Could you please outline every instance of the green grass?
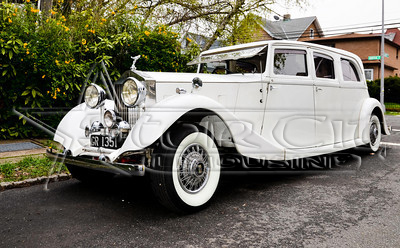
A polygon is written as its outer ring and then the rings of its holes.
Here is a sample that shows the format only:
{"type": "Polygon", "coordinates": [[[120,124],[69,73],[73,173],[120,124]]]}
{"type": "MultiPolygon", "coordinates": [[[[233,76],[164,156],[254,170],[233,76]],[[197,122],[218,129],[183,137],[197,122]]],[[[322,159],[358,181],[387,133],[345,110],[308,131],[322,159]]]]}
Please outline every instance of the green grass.
{"type": "Polygon", "coordinates": [[[390,103],[385,103],[385,105],[386,111],[391,112],[400,112],[400,104],[398,103],[392,103],[388,102],[390,103]]]}
{"type": "Polygon", "coordinates": [[[8,163],[0,164],[0,182],[21,181],[26,179],[39,177],[51,175],[59,173],[63,173],[68,172],[67,168],[63,164],[59,163],[54,163],[49,159],[45,157],[33,158],[35,157],[27,157],[22,160],[16,163],[8,163]]]}
{"type": "Polygon", "coordinates": [[[399,115],[400,115],[400,112],[395,112],[387,111],[386,110],[385,115],[396,115],[394,116],[399,115]]]}

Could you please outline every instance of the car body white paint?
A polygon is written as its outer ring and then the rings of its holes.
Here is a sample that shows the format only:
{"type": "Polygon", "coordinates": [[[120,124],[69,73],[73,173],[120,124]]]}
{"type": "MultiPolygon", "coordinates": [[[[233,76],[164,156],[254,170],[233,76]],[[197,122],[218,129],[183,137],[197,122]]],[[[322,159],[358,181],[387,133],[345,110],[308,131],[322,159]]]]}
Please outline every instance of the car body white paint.
{"type": "MultiPolygon", "coordinates": [[[[368,125],[372,111],[377,110],[383,117],[383,133],[389,134],[381,106],[377,100],[369,98],[361,60],[355,55],[345,51],[313,44],[287,41],[264,41],[203,52],[200,56],[231,52],[253,47],[266,46],[267,52],[266,70],[261,73],[242,73],[222,75],[191,73],[136,72],[148,81],[156,82],[156,98],[154,104],[149,104],[132,129],[121,148],[111,149],[90,147],[89,140],[84,134],[84,127],[95,121],[102,121],[104,109],[115,109],[114,101],[107,100],[100,109],[90,109],[83,103],[71,110],[64,118],[59,125],[54,139],[60,143],[75,156],[89,155],[95,157],[105,153],[112,162],[126,151],[139,151],[150,147],[167,129],[188,112],[197,109],[204,109],[215,113],[224,123],[228,129],[234,145],[239,153],[250,158],[273,160],[285,160],[317,155],[338,151],[368,143],[365,130],[368,125]],[[298,49],[307,51],[307,67],[309,74],[304,77],[281,75],[275,75],[273,70],[274,56],[274,49],[298,49]],[[314,52],[324,53],[334,59],[335,79],[317,78],[314,72],[313,57],[314,52]],[[354,64],[360,76],[360,82],[352,82],[344,81],[340,72],[340,58],[350,59],[354,64]],[[197,76],[203,81],[203,87],[196,89],[192,88],[192,80],[197,76]],[[187,94],[176,94],[176,88],[186,89],[187,94]]],[[[220,137],[215,132],[213,136],[220,137]]]]}

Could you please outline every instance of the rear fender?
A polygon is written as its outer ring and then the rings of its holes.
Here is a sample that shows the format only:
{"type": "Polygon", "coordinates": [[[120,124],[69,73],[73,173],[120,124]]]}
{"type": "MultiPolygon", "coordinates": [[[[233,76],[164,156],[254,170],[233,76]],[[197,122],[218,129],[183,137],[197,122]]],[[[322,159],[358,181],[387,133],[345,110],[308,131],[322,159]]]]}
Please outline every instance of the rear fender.
{"type": "Polygon", "coordinates": [[[369,141],[369,139],[366,134],[369,132],[365,132],[365,128],[369,128],[369,122],[372,114],[375,114],[380,119],[381,125],[381,129],[383,134],[390,135],[390,132],[386,121],[385,116],[380,103],[379,101],[373,98],[369,98],[365,100],[361,109],[359,120],[359,128],[358,137],[362,139],[363,143],[365,143],[369,141]]]}

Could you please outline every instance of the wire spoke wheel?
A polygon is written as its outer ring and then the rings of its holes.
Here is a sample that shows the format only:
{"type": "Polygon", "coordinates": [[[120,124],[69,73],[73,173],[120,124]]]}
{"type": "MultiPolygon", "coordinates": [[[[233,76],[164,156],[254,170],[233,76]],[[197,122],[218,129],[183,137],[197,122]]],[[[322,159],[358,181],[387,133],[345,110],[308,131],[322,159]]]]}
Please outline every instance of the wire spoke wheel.
{"type": "Polygon", "coordinates": [[[376,115],[372,115],[370,119],[369,126],[370,127],[367,127],[365,131],[367,132],[366,135],[369,140],[368,141],[367,147],[369,148],[370,152],[377,152],[380,146],[382,136],[381,129],[381,125],[379,119],[376,115]]]}
{"type": "Polygon", "coordinates": [[[378,137],[378,128],[376,123],[372,123],[370,126],[370,141],[373,146],[376,142],[378,137]]]}
{"type": "Polygon", "coordinates": [[[191,193],[196,193],[203,189],[207,182],[209,177],[210,171],[210,167],[208,154],[202,146],[198,144],[191,144],[184,150],[180,157],[179,162],[179,170],[177,171],[178,175],[179,182],[181,186],[186,192],[191,193]]]}

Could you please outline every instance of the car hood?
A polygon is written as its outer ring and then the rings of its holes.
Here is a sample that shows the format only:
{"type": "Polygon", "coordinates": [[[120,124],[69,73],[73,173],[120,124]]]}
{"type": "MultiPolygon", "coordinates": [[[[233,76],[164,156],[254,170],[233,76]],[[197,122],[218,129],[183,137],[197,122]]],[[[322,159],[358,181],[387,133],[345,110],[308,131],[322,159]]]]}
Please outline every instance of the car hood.
{"type": "Polygon", "coordinates": [[[216,74],[210,74],[188,73],[162,72],[145,72],[139,71],[136,73],[141,76],[147,81],[154,81],[157,83],[192,83],[193,78],[197,77],[201,79],[205,83],[221,83],[242,82],[251,82],[260,81],[263,75],[259,73],[233,74],[222,75],[216,74]]]}

